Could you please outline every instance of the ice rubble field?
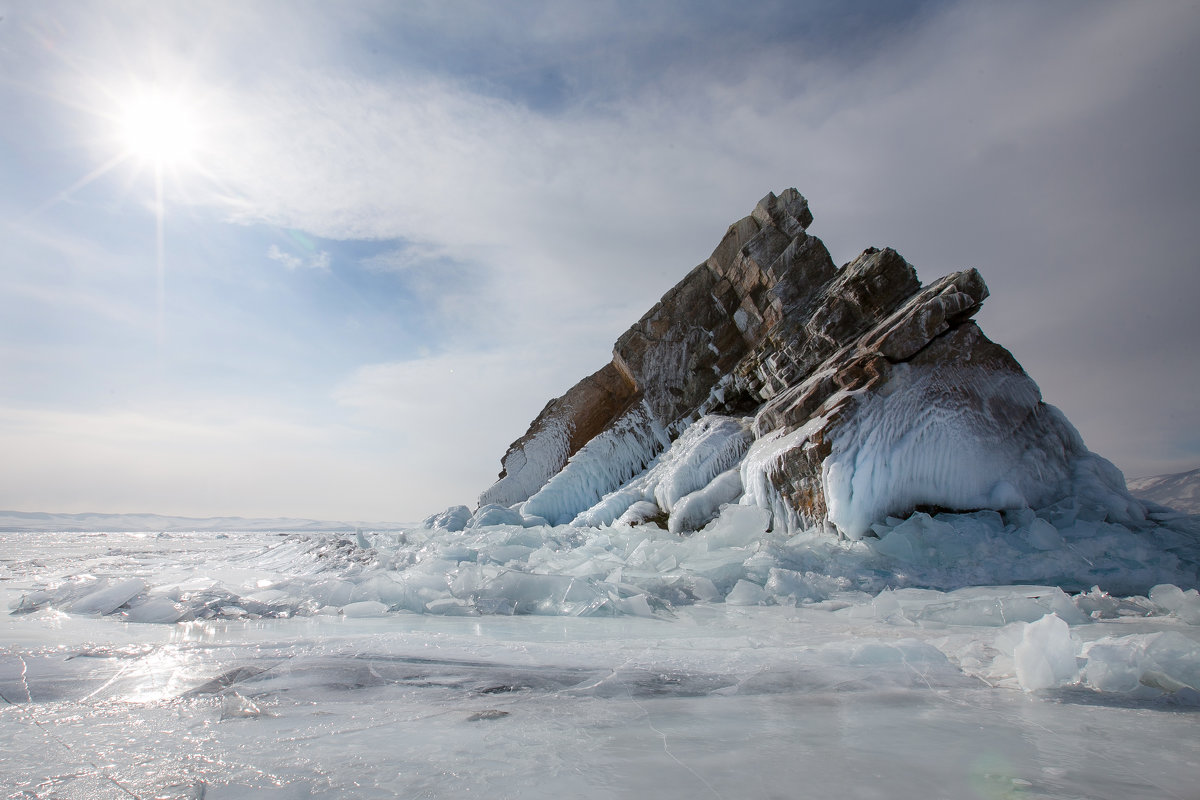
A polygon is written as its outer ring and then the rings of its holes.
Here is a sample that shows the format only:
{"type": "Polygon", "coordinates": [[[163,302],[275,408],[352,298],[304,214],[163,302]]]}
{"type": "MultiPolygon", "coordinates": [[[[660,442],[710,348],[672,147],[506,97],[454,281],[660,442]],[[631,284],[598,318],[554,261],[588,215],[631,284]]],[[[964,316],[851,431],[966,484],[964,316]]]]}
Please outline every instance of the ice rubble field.
{"type": "Polygon", "coordinates": [[[592,528],[506,525],[340,536],[245,534],[0,534],[0,593],[10,613],[0,619],[0,782],[3,797],[304,797],[619,796],[702,797],[1193,798],[1200,767],[1200,598],[1196,591],[1200,546],[1196,518],[1178,517],[1138,530],[1103,522],[1071,503],[1040,511],[892,518],[861,541],[767,532],[765,511],[731,505],[704,531],[682,536],[647,525],[592,528]]]}

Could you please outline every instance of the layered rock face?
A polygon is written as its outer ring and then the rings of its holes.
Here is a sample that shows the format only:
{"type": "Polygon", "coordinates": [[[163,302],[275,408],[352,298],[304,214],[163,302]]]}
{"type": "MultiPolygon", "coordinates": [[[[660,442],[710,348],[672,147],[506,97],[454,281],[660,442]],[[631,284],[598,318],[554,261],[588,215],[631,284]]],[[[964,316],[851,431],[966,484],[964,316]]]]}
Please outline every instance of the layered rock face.
{"type": "Polygon", "coordinates": [[[794,188],[762,199],[751,214],[731,225],[709,259],[695,268],[616,342],[611,362],[550,403],[505,455],[500,479],[480,496],[481,511],[503,507],[529,524],[604,524],[653,520],[679,532],[701,528],[727,503],[752,504],[771,511],[773,527],[797,530],[820,525],[854,539],[869,533],[872,524],[925,507],[952,510],[1035,508],[1076,496],[1094,516],[1127,523],[1144,520],[1146,510],[1126,493],[1122,476],[1110,463],[1087,451],[1077,432],[1057,410],[1043,403],[1036,385],[1005,349],[987,339],[971,319],[989,293],[980,274],[969,268],[922,287],[912,267],[892,249],[869,249],[838,269],[821,241],[806,232],[813,219],[806,201],[794,188]]]}

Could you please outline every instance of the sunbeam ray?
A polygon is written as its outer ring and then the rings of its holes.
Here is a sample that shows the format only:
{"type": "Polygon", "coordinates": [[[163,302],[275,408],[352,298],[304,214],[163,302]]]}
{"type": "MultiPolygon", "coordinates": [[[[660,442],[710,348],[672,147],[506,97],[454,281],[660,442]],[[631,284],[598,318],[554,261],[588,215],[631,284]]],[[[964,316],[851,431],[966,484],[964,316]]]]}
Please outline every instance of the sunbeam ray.
{"type": "Polygon", "coordinates": [[[85,175],[74,183],[25,214],[22,218],[23,223],[38,216],[50,208],[67,199],[77,191],[101,177],[129,159],[129,153],[120,153],[85,175]]]}

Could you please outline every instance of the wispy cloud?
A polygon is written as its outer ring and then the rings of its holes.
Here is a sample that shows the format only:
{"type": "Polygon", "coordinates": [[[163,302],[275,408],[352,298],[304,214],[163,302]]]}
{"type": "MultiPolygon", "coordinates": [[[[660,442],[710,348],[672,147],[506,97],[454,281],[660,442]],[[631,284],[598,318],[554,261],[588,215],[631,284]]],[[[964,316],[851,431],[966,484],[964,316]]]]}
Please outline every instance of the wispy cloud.
{"type": "MultiPolygon", "coordinates": [[[[296,73],[243,98],[245,120],[271,148],[247,147],[230,154],[229,181],[246,200],[243,219],[278,220],[332,237],[412,237],[430,251],[486,267],[494,278],[476,321],[503,337],[536,335],[512,309],[535,308],[544,328],[574,329],[608,341],[711,248],[722,229],[767,190],[796,185],[812,199],[820,234],[841,261],[866,245],[893,245],[915,262],[926,279],[969,264],[980,267],[996,292],[983,318],[990,332],[1017,352],[1053,400],[1072,414],[1106,404],[1105,420],[1084,426],[1089,442],[1121,459],[1131,446],[1108,433],[1132,406],[1146,409],[1144,440],[1167,407],[1109,373],[1112,353],[1067,334],[1077,328],[1100,330],[1136,305],[1177,304],[1200,293],[1200,278],[1167,266],[1191,259],[1188,227],[1175,221],[1198,210],[1191,188],[1200,174],[1184,140],[1200,119],[1190,95],[1200,21],[1188,3],[1142,7],[1104,2],[1063,7],[1017,3],[999,6],[964,3],[914,21],[852,59],[826,51],[810,57],[793,47],[769,46],[741,57],[736,70],[665,71],[615,102],[544,113],[508,100],[476,94],[463,81],[400,73],[369,80],[359,75],[296,73]],[[1065,376],[1072,360],[1095,364],[1086,392],[1065,376]],[[1108,287],[1091,303],[1078,302],[1088,285],[1108,287]],[[1073,351],[1049,343],[1076,339],[1073,351]]],[[[1137,359],[1197,336],[1194,315],[1172,313],[1123,330],[1124,369],[1148,378],[1137,359]]],[[[1190,391],[1195,380],[1176,375],[1171,392],[1190,391]]]]}
{"type": "MultiPolygon", "coordinates": [[[[1014,351],[1053,401],[1079,423],[1090,446],[1139,472],[1190,457],[1167,444],[1176,431],[1200,429],[1200,409],[1180,400],[1200,393],[1189,344],[1200,338],[1200,318],[1189,308],[1200,289],[1191,237],[1200,206],[1193,77],[1200,68],[1200,18],[1193,3],[1017,2],[1001,4],[967,2],[884,4],[862,12],[831,2],[694,6],[690,4],[530,3],[505,11],[483,2],[467,13],[434,4],[367,3],[336,7],[268,3],[223,5],[221,14],[172,4],[121,16],[99,2],[70,17],[38,9],[73,60],[55,92],[88,85],[96,63],[185,72],[203,91],[211,121],[202,168],[173,194],[178,214],[216,215],[252,230],[300,232],[329,241],[311,248],[259,238],[242,254],[208,253],[212,263],[278,261],[277,277],[311,303],[289,320],[350,312],[319,305],[334,282],[349,296],[394,291],[420,310],[405,331],[405,349],[430,353],[414,360],[376,334],[369,345],[339,350],[304,326],[263,319],[262,337],[296,337],[287,352],[324,355],[343,378],[302,386],[307,403],[352,428],[374,431],[395,450],[394,485],[433,486],[431,463],[447,475],[429,496],[468,498],[493,476],[500,454],[547,399],[605,362],[613,339],[716,244],[724,228],[767,192],[795,185],[810,198],[817,218],[813,230],[843,262],[868,245],[894,245],[928,280],[963,266],[979,267],[994,292],[981,318],[988,333],[1014,351]]],[[[0,49],[0,66],[45,69],[51,55],[0,49]]],[[[263,277],[249,269],[220,277],[234,288],[263,277]]],[[[22,278],[17,284],[44,298],[54,286],[22,278]]],[[[200,248],[207,241],[197,236],[167,246],[200,248]]]]}
{"type": "Polygon", "coordinates": [[[288,270],[295,270],[304,268],[325,271],[330,270],[331,258],[327,251],[319,251],[304,257],[298,256],[281,250],[278,245],[272,244],[267,251],[267,257],[283,264],[288,270]]]}
{"type": "Polygon", "coordinates": [[[328,251],[320,251],[310,257],[303,263],[307,268],[325,271],[330,270],[331,260],[330,255],[328,251]]]}
{"type": "Polygon", "coordinates": [[[419,270],[441,270],[460,267],[461,263],[451,256],[445,246],[422,243],[408,243],[401,247],[398,247],[361,259],[359,263],[368,270],[381,273],[395,273],[404,274],[419,270]]]}

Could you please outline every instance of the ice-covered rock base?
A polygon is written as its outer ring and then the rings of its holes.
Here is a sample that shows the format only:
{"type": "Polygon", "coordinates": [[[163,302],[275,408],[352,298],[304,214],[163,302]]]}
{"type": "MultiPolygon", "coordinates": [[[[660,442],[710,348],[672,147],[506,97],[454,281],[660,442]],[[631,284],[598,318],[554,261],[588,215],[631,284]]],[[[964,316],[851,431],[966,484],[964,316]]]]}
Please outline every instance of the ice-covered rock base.
{"type": "MultiPolygon", "coordinates": [[[[700,530],[727,502],[755,506],[769,513],[771,528],[796,533],[817,526],[859,540],[887,518],[929,508],[953,511],[1036,509],[1071,499],[1103,512],[1095,520],[1139,526],[1147,520],[1147,507],[1129,495],[1120,471],[1088,448],[1060,411],[1043,402],[1037,385],[1005,349],[987,338],[972,319],[989,293],[976,270],[962,269],[922,287],[912,267],[894,250],[869,248],[839,269],[808,227],[814,220],[804,197],[790,189],[764,197],[750,215],[732,224],[708,260],[694,268],[615,343],[611,362],[550,403],[505,454],[500,479],[482,493],[475,521],[560,524],[587,526],[654,520],[673,533],[700,530]],[[495,507],[512,512],[513,520],[501,520],[495,507]]],[[[440,528],[462,513],[461,507],[430,521],[440,528]]]]}

